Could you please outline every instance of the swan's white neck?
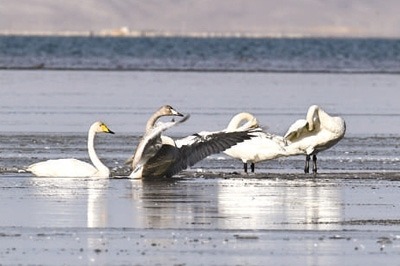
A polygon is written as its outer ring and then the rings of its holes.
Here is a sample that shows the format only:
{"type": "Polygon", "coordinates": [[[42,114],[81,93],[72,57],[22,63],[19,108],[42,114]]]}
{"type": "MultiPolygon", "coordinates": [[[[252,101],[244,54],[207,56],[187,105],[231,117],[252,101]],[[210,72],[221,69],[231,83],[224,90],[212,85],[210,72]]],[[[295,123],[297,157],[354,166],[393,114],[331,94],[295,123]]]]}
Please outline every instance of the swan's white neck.
{"type": "Polygon", "coordinates": [[[320,109],[317,105],[314,105],[310,107],[307,113],[306,119],[308,123],[308,129],[309,131],[313,131],[317,125],[319,123],[321,110],[320,109]]]}
{"type": "Polygon", "coordinates": [[[254,116],[249,113],[239,113],[233,117],[229,124],[228,123],[227,131],[231,131],[238,130],[238,129],[245,130],[253,127],[257,127],[258,126],[258,122],[257,120],[254,116]],[[246,121],[246,123],[241,126],[240,126],[243,121],[246,121]]]}
{"type": "Polygon", "coordinates": [[[160,109],[156,111],[148,120],[146,124],[146,132],[149,132],[154,126],[156,122],[160,117],[164,116],[163,111],[162,113],[162,109],[160,109]]]}
{"type": "Polygon", "coordinates": [[[96,132],[95,133],[95,128],[90,128],[88,135],[88,150],[89,156],[93,165],[98,170],[98,174],[102,176],[109,176],[110,171],[109,170],[99,159],[95,151],[94,146],[94,139],[96,132]]]}

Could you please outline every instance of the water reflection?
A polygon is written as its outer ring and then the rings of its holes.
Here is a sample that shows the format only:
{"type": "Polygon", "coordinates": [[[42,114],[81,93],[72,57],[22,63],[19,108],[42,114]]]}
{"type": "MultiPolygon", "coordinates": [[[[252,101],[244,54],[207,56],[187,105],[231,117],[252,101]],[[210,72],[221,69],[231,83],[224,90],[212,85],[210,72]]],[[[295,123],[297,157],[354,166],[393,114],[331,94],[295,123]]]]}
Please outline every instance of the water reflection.
{"type": "MultiPolygon", "coordinates": [[[[85,226],[86,220],[86,184],[85,180],[77,178],[53,178],[29,177],[19,179],[21,186],[26,186],[24,190],[20,190],[18,186],[14,189],[15,199],[19,197],[19,201],[24,207],[15,212],[15,217],[19,218],[13,222],[17,226],[22,226],[28,223],[30,226],[47,227],[51,226],[60,227],[80,227],[85,226]]],[[[4,203],[14,206],[15,202],[11,199],[12,200],[4,203]]]]}
{"type": "Polygon", "coordinates": [[[136,183],[133,187],[134,202],[136,213],[133,226],[141,228],[201,228],[224,229],[299,229],[303,230],[314,229],[339,229],[339,222],[343,219],[340,188],[331,183],[308,180],[285,180],[279,181],[248,179],[212,179],[208,180],[182,180],[178,181],[146,182],[136,183]]]}
{"type": "Polygon", "coordinates": [[[293,180],[271,181],[245,180],[241,181],[237,180],[220,180],[219,184],[218,203],[220,216],[225,218],[219,221],[221,228],[240,229],[299,229],[303,230],[314,229],[338,229],[337,222],[342,219],[341,200],[340,190],[329,185],[311,180],[293,180]]]}
{"type": "Polygon", "coordinates": [[[87,183],[87,190],[88,194],[87,201],[87,227],[90,228],[106,227],[108,224],[108,214],[107,197],[108,179],[103,179],[99,180],[94,179],[90,179],[87,183]]]}
{"type": "Polygon", "coordinates": [[[260,229],[271,230],[330,230],[356,227],[364,223],[374,226],[397,224],[398,218],[398,187],[394,181],[370,180],[366,183],[362,181],[330,178],[327,174],[325,178],[293,178],[289,179],[245,178],[209,178],[177,179],[157,181],[90,179],[65,178],[61,179],[52,178],[20,177],[1,178],[0,183],[2,190],[0,211],[4,214],[0,220],[0,226],[58,227],[91,228],[133,228],[144,229],[148,228],[167,229],[245,229],[256,230],[260,229]]]}
{"type": "MultiPolygon", "coordinates": [[[[9,182],[5,182],[1,198],[4,204],[1,209],[6,214],[0,221],[1,225],[26,226],[41,226],[104,228],[117,228],[202,229],[279,229],[319,230],[339,229],[350,214],[353,220],[364,213],[358,203],[365,202],[365,195],[369,194],[361,188],[358,194],[349,190],[348,186],[339,185],[340,180],[308,179],[283,180],[236,178],[227,179],[215,178],[177,179],[158,181],[90,179],[14,178],[9,182]],[[342,203],[346,200],[347,204],[342,203]]],[[[389,208],[397,191],[392,191],[394,196],[387,199],[389,208]]],[[[375,205],[382,208],[387,205],[375,205]]]]}
{"type": "Polygon", "coordinates": [[[140,183],[135,183],[133,187],[136,200],[135,204],[138,213],[134,220],[139,224],[134,225],[143,228],[179,228],[214,227],[213,220],[217,211],[217,204],[216,200],[217,194],[217,186],[203,181],[203,183],[172,180],[165,180],[161,181],[144,181],[140,183]]]}

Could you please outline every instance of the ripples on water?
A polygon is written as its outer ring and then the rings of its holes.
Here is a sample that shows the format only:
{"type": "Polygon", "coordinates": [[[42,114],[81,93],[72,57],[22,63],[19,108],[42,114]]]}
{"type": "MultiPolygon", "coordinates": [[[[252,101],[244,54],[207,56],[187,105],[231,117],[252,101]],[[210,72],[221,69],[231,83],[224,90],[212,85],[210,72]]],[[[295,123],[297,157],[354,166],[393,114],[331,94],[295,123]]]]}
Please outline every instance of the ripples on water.
{"type": "Polygon", "coordinates": [[[0,68],[88,69],[125,70],[174,70],[265,71],[312,72],[357,72],[396,73],[400,71],[400,40],[392,39],[367,39],[303,38],[299,39],[281,38],[255,38],[176,38],[147,37],[129,38],[91,37],[41,37],[19,36],[0,36],[0,68]]]}

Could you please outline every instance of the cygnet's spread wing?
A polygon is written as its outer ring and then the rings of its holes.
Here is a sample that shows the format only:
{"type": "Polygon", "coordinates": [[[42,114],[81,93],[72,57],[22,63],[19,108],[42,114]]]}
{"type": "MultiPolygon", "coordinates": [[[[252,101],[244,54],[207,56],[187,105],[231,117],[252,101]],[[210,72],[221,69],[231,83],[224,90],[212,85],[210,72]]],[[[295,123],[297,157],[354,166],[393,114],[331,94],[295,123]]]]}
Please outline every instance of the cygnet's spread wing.
{"type": "Polygon", "coordinates": [[[164,144],[158,151],[156,155],[150,158],[149,159],[144,166],[142,175],[146,177],[170,177],[175,173],[173,170],[176,163],[180,161],[180,154],[179,149],[172,145],[164,144]]]}
{"type": "Polygon", "coordinates": [[[183,139],[177,140],[176,143],[177,146],[180,150],[180,160],[175,163],[170,169],[170,173],[175,174],[200,161],[210,155],[214,154],[219,153],[231,147],[252,137],[252,130],[248,131],[220,132],[203,132],[192,135],[183,139]]]}
{"type": "Polygon", "coordinates": [[[140,164],[144,164],[147,160],[156,154],[162,145],[161,137],[161,133],[169,128],[185,121],[191,116],[187,115],[180,120],[171,122],[167,122],[159,123],[153,128],[144,135],[142,140],[139,144],[135,153],[132,159],[132,166],[135,170],[136,165],[140,164]]]}

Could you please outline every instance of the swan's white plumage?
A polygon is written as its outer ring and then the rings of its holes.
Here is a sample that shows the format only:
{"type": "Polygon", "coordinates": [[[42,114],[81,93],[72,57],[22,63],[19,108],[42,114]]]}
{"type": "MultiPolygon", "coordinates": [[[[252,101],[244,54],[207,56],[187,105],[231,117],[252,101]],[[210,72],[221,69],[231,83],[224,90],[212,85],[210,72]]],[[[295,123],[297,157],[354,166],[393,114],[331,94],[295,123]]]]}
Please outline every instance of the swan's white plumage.
{"type": "Polygon", "coordinates": [[[300,119],[298,120],[290,126],[287,132],[284,136],[290,143],[290,148],[296,148],[305,154],[312,155],[331,147],[341,140],[345,136],[346,127],[344,119],[337,116],[331,116],[328,114],[317,105],[313,105],[309,107],[307,114],[306,119],[300,119]]]}
{"type": "Polygon", "coordinates": [[[212,154],[221,152],[230,147],[253,136],[250,131],[242,131],[228,132],[224,131],[212,132],[201,132],[178,140],[174,140],[169,137],[161,135],[165,130],[185,121],[189,118],[189,114],[178,121],[163,123],[153,123],[153,127],[147,127],[146,132],[138,146],[134,155],[131,160],[133,170],[129,177],[131,178],[154,177],[170,177],[212,154]]]}
{"type": "Polygon", "coordinates": [[[50,160],[45,161],[32,164],[33,165],[28,166],[27,171],[32,172],[34,175],[44,177],[109,177],[110,173],[109,169],[100,161],[94,149],[94,140],[95,134],[101,132],[114,134],[104,123],[100,122],[96,122],[91,125],[88,134],[88,153],[93,165],[73,158],[50,160]]]}
{"type": "Polygon", "coordinates": [[[29,166],[27,170],[31,172],[37,176],[48,177],[82,177],[82,172],[84,177],[90,176],[94,176],[98,171],[94,166],[86,162],[77,159],[71,158],[64,159],[54,159],[36,163],[29,166]]]}
{"type": "Polygon", "coordinates": [[[262,161],[274,159],[288,154],[285,148],[286,142],[283,137],[265,132],[259,127],[257,119],[251,113],[242,112],[233,117],[228,125],[227,130],[232,131],[240,129],[258,128],[260,132],[255,133],[253,138],[237,144],[224,151],[224,153],[233,158],[243,160],[245,173],[247,170],[247,163],[251,163],[252,172],[254,169],[254,164],[262,161]]]}
{"type": "MultiPolygon", "coordinates": [[[[336,116],[331,116],[324,111],[323,109],[316,105],[309,106],[309,108],[305,119],[299,119],[290,126],[284,137],[289,143],[287,150],[292,151],[292,155],[301,154],[307,155],[307,159],[309,162],[309,156],[313,155],[314,166],[312,171],[317,172],[316,161],[316,154],[330,148],[339,142],[344,137],[346,129],[345,121],[342,117],[336,116]]],[[[306,162],[305,172],[308,172],[308,162],[306,162]]]]}

